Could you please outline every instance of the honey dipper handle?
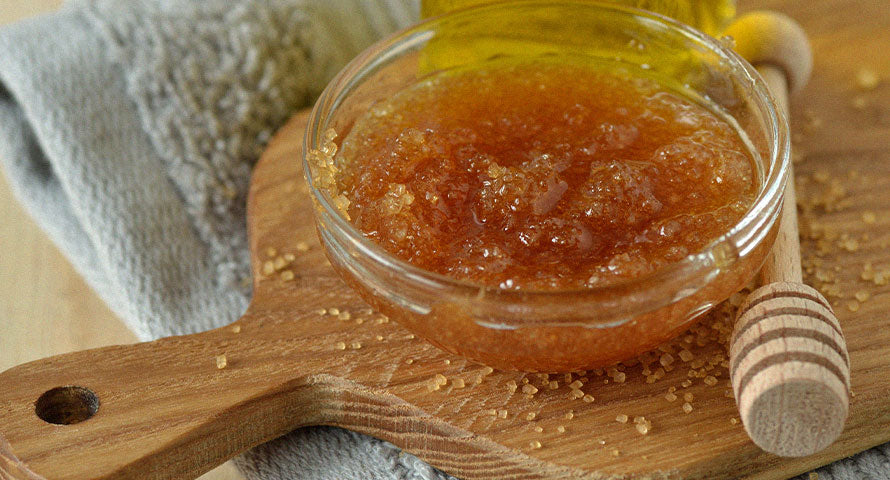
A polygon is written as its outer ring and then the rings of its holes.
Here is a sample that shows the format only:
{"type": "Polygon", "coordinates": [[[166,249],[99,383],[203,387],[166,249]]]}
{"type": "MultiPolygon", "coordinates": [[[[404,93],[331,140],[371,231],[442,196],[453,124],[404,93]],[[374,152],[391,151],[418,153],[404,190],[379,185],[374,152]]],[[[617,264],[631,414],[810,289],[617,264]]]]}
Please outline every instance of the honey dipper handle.
{"type": "MultiPolygon", "coordinates": [[[[810,455],[830,445],[842,432],[849,406],[850,372],[849,358],[841,328],[828,302],[814,289],[802,283],[795,194],[793,176],[789,170],[777,239],[762,271],[763,286],[752,293],[739,311],[730,345],[730,376],[744,427],[755,444],[773,454],[792,457],[810,455]]],[[[739,18],[727,32],[736,39],[738,49],[759,71],[783,112],[788,115],[788,89],[800,89],[809,75],[812,63],[808,42],[802,29],[788,17],[770,12],[755,12],[739,18]]]]}
{"type": "MultiPolygon", "coordinates": [[[[761,270],[761,276],[764,284],[776,282],[802,282],[802,275],[800,257],[800,247],[796,206],[796,195],[792,168],[789,164],[788,182],[786,182],[779,229],[774,245],[761,270]]],[[[788,83],[784,71],[776,66],[763,64],[757,66],[758,71],[764,79],[779,106],[784,114],[788,116],[788,83]]]]}

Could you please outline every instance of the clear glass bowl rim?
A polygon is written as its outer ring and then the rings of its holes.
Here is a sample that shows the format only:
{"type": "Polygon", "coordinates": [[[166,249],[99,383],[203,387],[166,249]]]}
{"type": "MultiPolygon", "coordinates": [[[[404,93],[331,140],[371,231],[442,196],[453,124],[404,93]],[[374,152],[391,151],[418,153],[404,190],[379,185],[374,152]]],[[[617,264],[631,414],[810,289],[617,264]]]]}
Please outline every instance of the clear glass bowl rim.
{"type": "MultiPolygon", "coordinates": [[[[328,222],[347,238],[348,243],[370,259],[394,273],[430,288],[439,288],[454,295],[477,296],[484,290],[488,299],[495,297],[500,301],[522,303],[532,299],[539,301],[549,298],[562,302],[569,296],[583,302],[584,297],[603,298],[613,292],[617,297],[624,297],[657,285],[672,284],[685,292],[683,297],[693,294],[704,285],[684,289],[681,285],[712,271],[729,267],[725,261],[727,251],[737,259],[754,247],[777,220],[790,167],[790,140],[785,116],[779,113],[776,102],[754,67],[720,41],[689,26],[665,16],[636,8],[594,0],[507,0],[463,8],[430,18],[394,33],[370,46],[351,61],[330,81],[317,100],[308,118],[301,153],[304,172],[312,197],[321,206],[322,212],[316,211],[317,222],[328,222]],[[327,121],[358,76],[388,58],[410,49],[411,44],[426,42],[427,33],[444,19],[458,19],[482,14],[488,9],[508,6],[556,8],[565,7],[598,9],[641,18],[681,34],[693,42],[705,46],[733,68],[735,78],[754,94],[756,107],[763,113],[764,131],[770,150],[769,167],[755,201],[743,217],[728,231],[697,252],[644,276],[586,288],[530,290],[513,290],[469,282],[419,268],[395,257],[374,242],[368,239],[337,211],[328,195],[314,185],[307,153],[316,149],[325,130],[327,121]],[[716,256],[723,258],[718,266],[716,256]]],[[[648,310],[653,310],[669,302],[654,302],[648,310]]]]}

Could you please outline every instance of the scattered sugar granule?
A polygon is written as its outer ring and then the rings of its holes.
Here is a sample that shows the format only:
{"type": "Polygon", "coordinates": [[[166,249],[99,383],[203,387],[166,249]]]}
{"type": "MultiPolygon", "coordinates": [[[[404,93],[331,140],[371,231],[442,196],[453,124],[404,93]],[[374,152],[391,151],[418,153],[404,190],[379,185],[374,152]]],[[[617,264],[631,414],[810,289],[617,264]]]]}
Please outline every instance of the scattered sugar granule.
{"type": "Polygon", "coordinates": [[[535,419],[536,415],[536,413],[534,412],[529,412],[526,416],[526,420],[531,421],[535,419]]]}
{"type": "Polygon", "coordinates": [[[587,394],[582,397],[582,400],[587,403],[591,403],[595,401],[595,398],[591,395],[587,394]]]}
{"type": "Polygon", "coordinates": [[[414,359],[413,358],[409,358],[405,360],[406,365],[407,364],[410,365],[414,363],[414,359]]]}
{"type": "Polygon", "coordinates": [[[314,312],[318,315],[323,315],[327,314],[327,309],[323,308],[319,308],[321,309],[318,309],[314,312]]]}
{"type": "Polygon", "coordinates": [[[579,380],[575,380],[575,381],[570,384],[569,383],[569,388],[574,389],[572,390],[580,389],[582,386],[583,388],[583,383],[579,380]]]}
{"type": "Polygon", "coordinates": [[[880,84],[880,77],[871,69],[864,67],[857,71],[855,79],[857,88],[864,91],[873,90],[880,84]]]}
{"type": "Polygon", "coordinates": [[[664,367],[666,367],[670,365],[674,362],[674,357],[669,353],[665,353],[661,355],[659,359],[659,363],[664,367]]]}
{"type": "Polygon", "coordinates": [[[549,382],[549,389],[551,390],[555,390],[559,388],[559,384],[558,381],[554,380],[553,380],[549,382]]]}
{"type": "Polygon", "coordinates": [[[856,292],[854,296],[855,296],[856,300],[860,302],[864,302],[867,301],[870,297],[870,293],[867,291],[861,290],[856,292]]]}
{"type": "Polygon", "coordinates": [[[565,426],[559,425],[561,426],[558,426],[556,430],[557,430],[558,433],[565,433],[566,429],[565,426]]]}
{"type": "Polygon", "coordinates": [[[381,341],[385,339],[384,338],[382,335],[376,335],[375,338],[377,341],[381,341]]]}
{"type": "Polygon", "coordinates": [[[612,457],[616,457],[620,456],[620,451],[617,449],[612,449],[610,453],[612,457]]]}
{"type": "Polygon", "coordinates": [[[285,261],[290,262],[296,261],[295,260],[296,258],[294,254],[290,253],[286,253],[288,254],[284,254],[283,258],[284,256],[285,261]]]}
{"type": "Polygon", "coordinates": [[[810,472],[808,476],[808,480],[818,480],[819,478],[819,476],[817,472],[810,472]]]}
{"type": "Polygon", "coordinates": [[[231,326],[231,331],[234,333],[240,333],[241,329],[241,326],[236,324],[231,326]]]}
{"type": "Polygon", "coordinates": [[[328,314],[332,315],[333,316],[337,316],[340,314],[340,310],[338,308],[334,307],[327,309],[328,314]]]}
{"type": "Polygon", "coordinates": [[[703,380],[705,384],[709,386],[713,386],[717,384],[718,383],[717,379],[713,376],[711,375],[707,375],[703,380]]]}
{"type": "Polygon", "coordinates": [[[280,277],[282,281],[290,281],[294,279],[295,277],[294,272],[290,270],[286,270],[282,272],[281,271],[280,277]]]}
{"type": "Polygon", "coordinates": [[[875,213],[872,211],[866,211],[862,213],[861,217],[863,222],[869,225],[873,224],[875,223],[877,218],[875,213]]]}
{"type": "Polygon", "coordinates": [[[453,380],[452,378],[452,383],[453,387],[457,389],[464,388],[465,386],[465,380],[462,378],[454,378],[453,380]]]}
{"type": "Polygon", "coordinates": [[[570,397],[572,399],[578,399],[584,397],[584,393],[580,390],[571,390],[570,397]]]}
{"type": "Polygon", "coordinates": [[[694,354],[692,354],[689,350],[683,349],[678,354],[681,360],[685,363],[687,363],[694,359],[694,354]]]}
{"type": "Polygon", "coordinates": [[[285,267],[286,266],[286,262],[283,257],[277,257],[274,261],[273,265],[275,270],[279,270],[285,267]]]}
{"type": "Polygon", "coordinates": [[[301,241],[296,244],[296,250],[299,252],[305,252],[309,250],[309,245],[305,242],[301,241]]]}
{"type": "Polygon", "coordinates": [[[354,349],[360,349],[362,348],[362,344],[359,342],[353,342],[350,346],[354,349]]]}
{"type": "Polygon", "coordinates": [[[451,360],[449,359],[444,359],[443,363],[446,365],[450,365],[451,364],[451,360]]]}
{"type": "Polygon", "coordinates": [[[509,392],[511,393],[515,393],[518,388],[518,386],[515,381],[511,380],[506,384],[506,385],[509,392]]]}
{"type": "Polygon", "coordinates": [[[627,423],[629,418],[628,415],[624,414],[620,414],[616,416],[616,422],[621,423],[627,423]]]}
{"type": "Polygon", "coordinates": [[[271,261],[267,261],[263,263],[262,273],[267,276],[273,274],[275,271],[274,263],[271,261]]]}
{"type": "Polygon", "coordinates": [[[573,419],[574,415],[574,414],[573,410],[568,410],[570,411],[566,413],[564,417],[565,419],[569,420],[573,419]]]}
{"type": "Polygon", "coordinates": [[[219,369],[223,369],[227,367],[227,358],[225,354],[220,354],[215,357],[216,363],[216,367],[219,369]]]}
{"type": "Polygon", "coordinates": [[[817,170],[813,175],[813,179],[818,183],[824,184],[828,182],[831,177],[827,171],[821,170],[817,170]]]}
{"type": "Polygon", "coordinates": [[[342,311],[337,315],[338,319],[345,321],[349,321],[352,317],[350,312],[346,311],[342,311]]]}
{"type": "Polygon", "coordinates": [[[737,425],[739,423],[739,419],[735,417],[731,417],[730,419],[730,423],[733,425],[737,425]]]}
{"type": "Polygon", "coordinates": [[[613,378],[613,380],[617,383],[624,383],[626,379],[626,374],[623,372],[617,372],[613,378]]]}
{"type": "Polygon", "coordinates": [[[536,440],[530,442],[530,447],[533,449],[538,449],[542,448],[542,445],[540,441],[536,440]]]}
{"type": "Polygon", "coordinates": [[[858,301],[854,300],[851,300],[847,302],[846,306],[848,310],[852,312],[856,312],[860,309],[860,305],[858,301]]]}
{"type": "Polygon", "coordinates": [[[839,242],[839,246],[844,250],[850,252],[856,252],[859,248],[859,242],[855,239],[849,238],[845,238],[847,239],[843,239],[839,242]]]}
{"type": "Polygon", "coordinates": [[[502,419],[506,419],[508,414],[508,411],[504,409],[502,409],[498,411],[498,417],[502,419]]]}
{"type": "Polygon", "coordinates": [[[682,408],[684,412],[688,414],[688,413],[692,412],[693,408],[691,404],[687,402],[683,404],[682,408]]]}
{"type": "Polygon", "coordinates": [[[270,247],[266,249],[266,255],[269,257],[275,257],[277,254],[277,250],[274,248],[270,247]]]}
{"type": "Polygon", "coordinates": [[[852,106],[857,110],[861,110],[865,109],[868,104],[867,99],[861,95],[856,95],[851,102],[852,106]]]}
{"type": "Polygon", "coordinates": [[[531,395],[533,395],[538,392],[537,388],[529,384],[523,385],[522,392],[531,395]]]}
{"type": "Polygon", "coordinates": [[[677,400],[678,397],[673,393],[668,393],[665,395],[665,399],[669,402],[672,402],[677,400]]]}
{"type": "Polygon", "coordinates": [[[648,423],[637,423],[635,426],[636,430],[642,435],[644,435],[648,434],[649,430],[652,426],[648,423]]]}
{"type": "Polygon", "coordinates": [[[342,342],[338,342],[335,344],[335,348],[339,350],[344,350],[346,349],[346,345],[345,342],[344,342],[340,341],[342,342]]]}
{"type": "Polygon", "coordinates": [[[435,382],[439,385],[443,386],[447,384],[447,378],[443,375],[439,373],[437,373],[434,377],[435,382]]]}
{"type": "Polygon", "coordinates": [[[534,429],[537,433],[542,433],[544,431],[543,427],[539,426],[535,426],[534,429]]]}

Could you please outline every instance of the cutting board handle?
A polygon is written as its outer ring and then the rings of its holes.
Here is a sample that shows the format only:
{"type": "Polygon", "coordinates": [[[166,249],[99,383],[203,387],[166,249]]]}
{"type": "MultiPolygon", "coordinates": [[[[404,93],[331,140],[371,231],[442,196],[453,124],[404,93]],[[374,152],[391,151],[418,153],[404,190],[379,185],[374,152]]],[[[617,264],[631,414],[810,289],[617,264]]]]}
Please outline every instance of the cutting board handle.
{"type": "MultiPolygon", "coordinates": [[[[270,319],[245,317],[232,325],[207,332],[130,345],[106,347],[56,356],[17,366],[0,374],[0,479],[23,479],[194,478],[242,451],[304,425],[324,421],[318,414],[330,405],[339,390],[350,387],[325,376],[307,377],[294,370],[302,364],[294,360],[278,366],[269,365],[280,360],[274,339],[292,334],[270,319]]],[[[300,353],[288,352],[291,360],[300,353]]],[[[299,346],[292,341],[287,349],[299,346]]]]}

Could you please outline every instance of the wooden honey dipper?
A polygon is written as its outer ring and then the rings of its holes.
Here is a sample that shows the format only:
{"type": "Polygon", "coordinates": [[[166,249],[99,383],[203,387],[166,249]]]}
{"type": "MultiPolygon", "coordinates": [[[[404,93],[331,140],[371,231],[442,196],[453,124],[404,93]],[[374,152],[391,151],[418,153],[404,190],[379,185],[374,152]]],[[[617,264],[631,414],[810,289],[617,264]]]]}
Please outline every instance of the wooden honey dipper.
{"type": "MultiPolygon", "coordinates": [[[[763,286],[753,292],[741,307],[731,340],[730,355],[730,374],[735,395],[745,429],[756,444],[768,452],[787,457],[805,456],[824,449],[838,437],[842,430],[848,413],[850,384],[850,364],[845,341],[839,324],[827,300],[813,288],[802,283],[795,192],[790,166],[776,243],[761,272],[763,286]]],[[[788,92],[798,91],[806,84],[812,68],[812,56],[807,38],[801,27],[788,17],[772,12],[754,12],[738,18],[726,33],[737,40],[737,51],[757,68],[784,113],[788,115],[788,92]]]]}

